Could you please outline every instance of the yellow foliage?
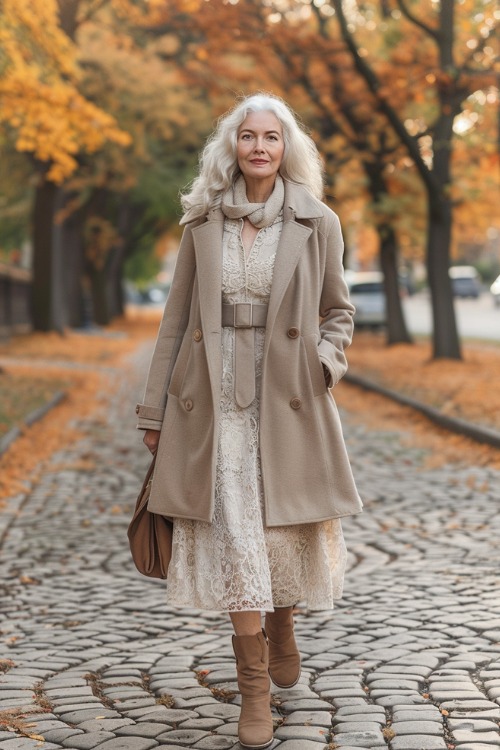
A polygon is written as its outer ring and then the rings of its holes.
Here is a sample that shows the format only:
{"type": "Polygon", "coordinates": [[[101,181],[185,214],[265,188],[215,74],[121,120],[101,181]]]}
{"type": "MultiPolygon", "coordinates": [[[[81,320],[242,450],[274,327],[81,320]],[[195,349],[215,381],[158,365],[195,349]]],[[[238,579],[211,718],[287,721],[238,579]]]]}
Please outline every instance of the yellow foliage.
{"type": "Polygon", "coordinates": [[[164,14],[165,0],[148,0],[142,3],[142,8],[131,0],[112,0],[112,5],[117,15],[126,19],[133,24],[146,26],[150,26],[161,21],[164,14]]]}
{"type": "Polygon", "coordinates": [[[73,173],[77,166],[76,155],[82,151],[93,153],[109,140],[125,148],[130,142],[130,136],[118,127],[114,118],[97,107],[80,94],[77,87],[79,74],[76,58],[78,50],[60,28],[56,0],[4,0],[0,17],[0,95],[2,102],[0,113],[0,129],[14,134],[17,151],[31,153],[38,159],[51,165],[46,177],[55,182],[60,182],[73,173]]]}
{"type": "Polygon", "coordinates": [[[0,17],[1,63],[0,70],[2,74],[10,59],[16,67],[28,68],[43,56],[46,70],[60,71],[64,75],[72,76],[76,74],[72,42],[58,26],[58,13],[56,0],[4,0],[0,17]]]}

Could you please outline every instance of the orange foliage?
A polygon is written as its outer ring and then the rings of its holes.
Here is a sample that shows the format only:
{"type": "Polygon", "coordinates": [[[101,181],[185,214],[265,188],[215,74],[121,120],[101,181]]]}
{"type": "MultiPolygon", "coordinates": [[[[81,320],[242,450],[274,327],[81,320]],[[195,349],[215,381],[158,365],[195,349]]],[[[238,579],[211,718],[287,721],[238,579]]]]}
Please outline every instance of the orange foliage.
{"type": "MultiPolygon", "coordinates": [[[[381,337],[356,332],[353,345],[348,352],[350,371],[391,389],[412,397],[445,413],[471,422],[499,429],[500,395],[491,385],[497,380],[500,363],[500,350],[476,345],[465,346],[464,361],[440,359],[430,360],[431,350],[429,344],[384,346],[381,337]]],[[[410,428],[414,439],[421,445],[426,445],[434,451],[429,460],[440,462],[468,461],[500,467],[500,452],[496,449],[481,445],[437,427],[424,417],[381,396],[368,393],[344,382],[335,392],[335,396],[341,406],[358,413],[369,423],[391,429],[399,427],[410,428]]]]}
{"type": "Polygon", "coordinates": [[[95,413],[97,409],[106,409],[107,395],[112,389],[111,375],[105,372],[107,367],[125,366],[122,360],[125,354],[135,349],[139,343],[155,336],[158,322],[157,314],[150,320],[118,320],[112,327],[112,332],[99,335],[85,335],[68,332],[65,336],[38,333],[16,338],[0,346],[0,356],[13,359],[7,368],[11,374],[32,375],[40,368],[45,381],[52,377],[59,383],[63,379],[66,383],[66,398],[43,418],[30,427],[23,428],[21,435],[1,458],[0,487],[0,499],[26,491],[27,483],[35,484],[46,463],[55,452],[79,438],[81,433],[74,425],[81,418],[97,420],[103,418],[95,413]],[[63,363],[73,363],[75,367],[66,367],[63,363]]]}
{"type": "MultiPolygon", "coordinates": [[[[41,420],[30,427],[24,428],[21,435],[1,458],[2,470],[0,474],[0,499],[26,491],[28,484],[36,483],[39,475],[43,468],[43,463],[64,446],[71,443],[80,437],[80,433],[73,425],[75,418],[87,416],[100,405],[99,392],[103,389],[104,376],[94,372],[72,373],[71,378],[72,385],[65,400],[55,407],[41,420]]],[[[67,377],[67,372],[53,367],[52,371],[57,378],[67,377]]],[[[16,373],[16,367],[11,367],[10,371],[16,373]]],[[[34,372],[32,366],[29,371],[34,372]]]]}
{"type": "Polygon", "coordinates": [[[483,348],[478,345],[464,345],[464,357],[462,361],[443,359],[431,360],[431,348],[429,343],[399,344],[384,348],[381,338],[356,332],[354,344],[349,351],[349,360],[352,370],[390,388],[399,390],[448,414],[475,422],[487,424],[498,429],[500,410],[500,390],[490,387],[498,378],[500,367],[500,350],[493,348],[483,348]]]}
{"type": "Polygon", "coordinates": [[[335,399],[339,407],[345,410],[349,416],[369,429],[402,432],[402,439],[405,445],[422,448],[425,452],[424,466],[430,468],[451,464],[459,464],[485,466],[500,469],[500,453],[498,449],[478,443],[458,434],[452,433],[439,427],[411,408],[402,406],[391,400],[375,393],[371,393],[343,381],[334,390],[335,399]]]}

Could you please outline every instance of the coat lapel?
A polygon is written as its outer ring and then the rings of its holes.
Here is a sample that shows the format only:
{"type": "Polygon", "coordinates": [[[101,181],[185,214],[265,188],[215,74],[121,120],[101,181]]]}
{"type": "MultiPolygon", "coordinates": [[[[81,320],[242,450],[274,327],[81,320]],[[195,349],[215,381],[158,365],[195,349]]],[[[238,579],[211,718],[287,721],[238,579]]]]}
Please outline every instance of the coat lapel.
{"type": "Polygon", "coordinates": [[[221,298],[222,276],[222,255],[223,221],[208,221],[193,229],[193,235],[197,267],[201,313],[204,325],[204,334],[213,333],[220,333],[221,325],[221,298]]]}
{"type": "Polygon", "coordinates": [[[284,222],[276,254],[266,327],[266,337],[268,341],[282,300],[303,251],[306,246],[307,240],[312,231],[310,227],[305,226],[292,219],[284,222]]]}
{"type": "Polygon", "coordinates": [[[223,228],[223,220],[217,217],[213,220],[209,220],[192,230],[196,259],[200,310],[209,369],[213,389],[220,388],[221,364],[221,350],[220,346],[221,328],[222,252],[223,228]]]}
{"type": "Polygon", "coordinates": [[[312,228],[296,221],[296,219],[312,219],[322,217],[322,212],[319,202],[314,198],[301,186],[285,181],[284,223],[276,255],[266,328],[266,341],[265,350],[267,350],[275,321],[281,302],[303,251],[307,245],[307,241],[312,232],[312,228]]]}

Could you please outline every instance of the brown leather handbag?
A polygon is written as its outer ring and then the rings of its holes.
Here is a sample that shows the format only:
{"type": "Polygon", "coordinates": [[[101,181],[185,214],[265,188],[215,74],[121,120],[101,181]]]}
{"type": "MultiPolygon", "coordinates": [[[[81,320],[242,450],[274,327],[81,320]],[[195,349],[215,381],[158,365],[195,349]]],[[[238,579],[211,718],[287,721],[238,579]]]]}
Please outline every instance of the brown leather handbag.
{"type": "Polygon", "coordinates": [[[153,458],[137,500],[134,514],[128,528],[127,533],[131,552],[134,563],[139,572],[146,576],[155,578],[166,579],[172,551],[173,524],[171,520],[161,515],[148,511],[147,506],[151,489],[151,485],[155,463],[155,456],[153,458]]]}

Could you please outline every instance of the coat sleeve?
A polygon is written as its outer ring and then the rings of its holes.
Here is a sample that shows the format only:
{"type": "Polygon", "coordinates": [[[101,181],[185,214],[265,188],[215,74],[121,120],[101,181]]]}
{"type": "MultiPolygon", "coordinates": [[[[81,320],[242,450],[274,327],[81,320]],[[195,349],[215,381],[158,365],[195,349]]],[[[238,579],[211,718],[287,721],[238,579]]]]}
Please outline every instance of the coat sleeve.
{"type": "Polygon", "coordinates": [[[339,219],[333,212],[328,212],[325,222],[325,233],[326,249],[325,270],[320,300],[320,341],[318,346],[320,359],[330,375],[328,386],[332,387],[342,378],[347,369],[347,362],[344,351],[351,343],[353,331],[353,317],[355,310],[354,306],[350,303],[347,285],[344,278],[344,272],[342,263],[344,247],[339,219]]]}
{"type": "Polygon", "coordinates": [[[172,372],[188,322],[196,265],[191,230],[189,225],[184,231],[180,245],[172,283],[161,322],[149,370],[143,403],[136,404],[136,414],[138,415],[137,428],[161,430],[167,399],[167,392],[172,372]]]}

